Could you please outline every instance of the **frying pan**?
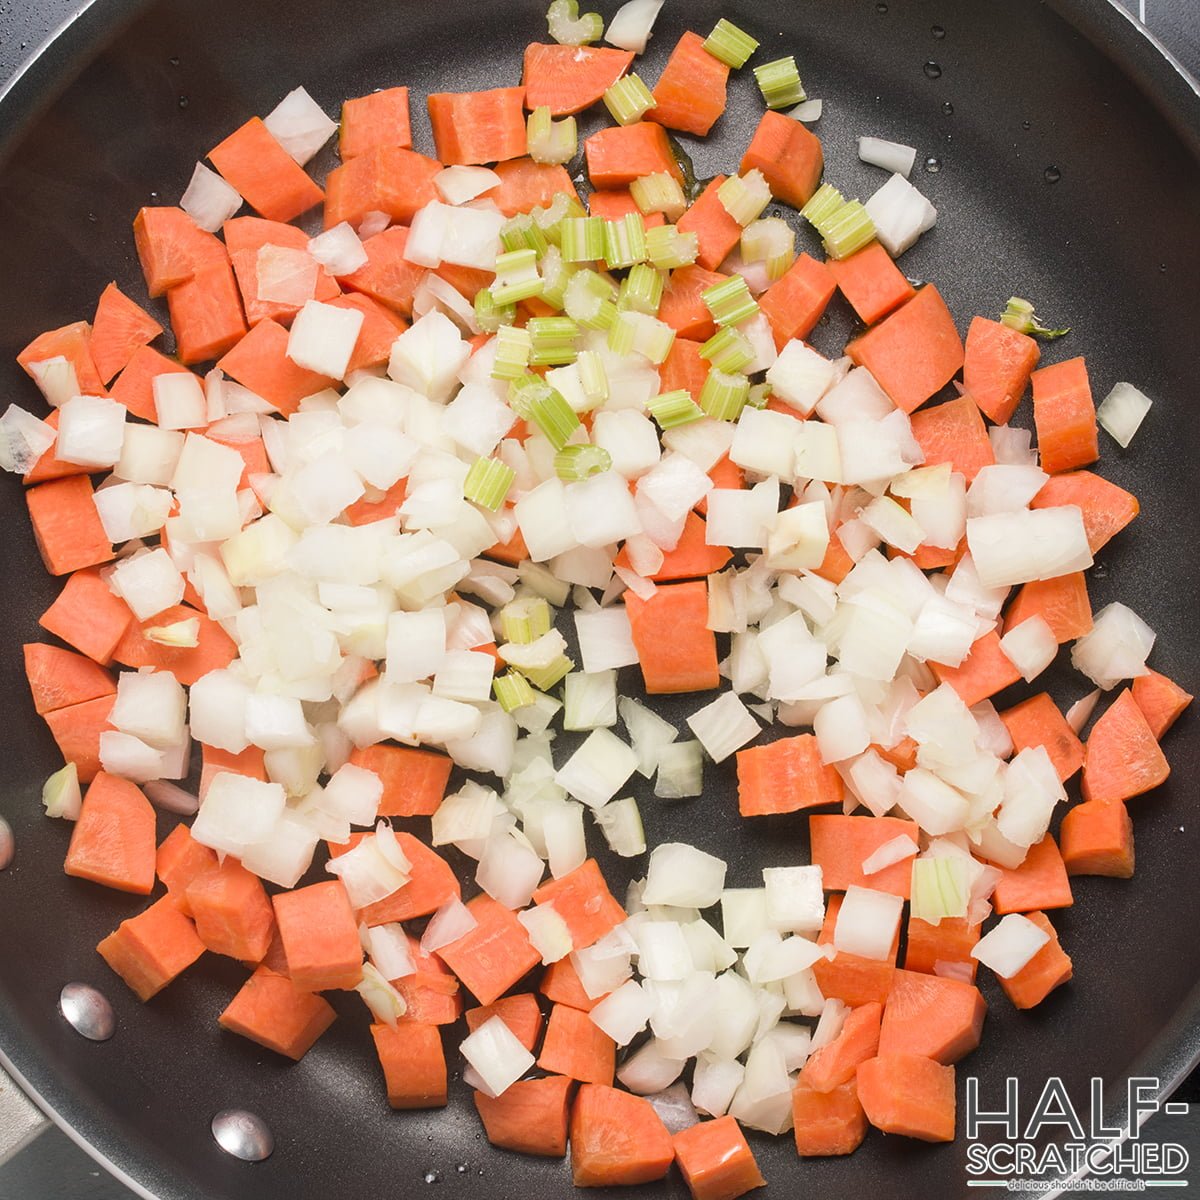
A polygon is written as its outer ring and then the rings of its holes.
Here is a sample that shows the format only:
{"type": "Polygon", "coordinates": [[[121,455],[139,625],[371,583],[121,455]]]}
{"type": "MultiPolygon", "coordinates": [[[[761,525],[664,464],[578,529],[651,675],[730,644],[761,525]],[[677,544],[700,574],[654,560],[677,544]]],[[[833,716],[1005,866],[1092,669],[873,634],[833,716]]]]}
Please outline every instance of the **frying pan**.
{"type": "MultiPolygon", "coordinates": [[[[1104,551],[1090,586],[1095,607],[1123,598],[1158,630],[1154,665],[1196,691],[1198,585],[1193,506],[1200,489],[1200,425],[1194,417],[1195,332],[1200,322],[1200,96],[1115,7],[1099,0],[950,4],[943,0],[690,1],[665,7],[643,69],[652,81],[684,26],[705,30],[723,14],[761,38],[768,52],[796,52],[809,92],[827,101],[820,126],[831,177],[851,194],[867,195],[880,176],[855,158],[854,137],[864,132],[914,143],[933,168],[915,175],[942,213],[937,228],[901,261],[911,278],[936,280],[957,316],[996,313],[1012,292],[1032,297],[1046,316],[1078,331],[1046,349],[1046,361],[1086,352],[1097,392],[1128,378],[1156,401],[1129,453],[1105,441],[1102,473],[1141,496],[1143,516],[1104,551]]],[[[446,1111],[397,1115],[385,1108],[359,998],[334,996],[342,1018],[298,1066],[218,1031],[215,1018],[245,976],[238,964],[209,955],[149,1005],[141,1006],[94,954],[95,943],[140,903],[61,874],[69,828],[40,816],[39,784],[56,764],[55,748],[28,701],[18,651],[57,590],[41,569],[15,481],[1,482],[0,609],[6,617],[0,676],[7,746],[1,765],[3,812],[16,830],[17,860],[0,878],[0,1057],[57,1120],[141,1195],[170,1200],[235,1200],[419,1194],[429,1177],[437,1195],[546,1198],[572,1194],[565,1166],[489,1149],[460,1082],[446,1111]],[[92,982],[113,999],[118,1035],[104,1045],[83,1042],[56,1015],[56,996],[66,980],[92,982]],[[211,1115],[232,1106],[263,1115],[277,1139],[273,1158],[251,1167],[224,1156],[208,1135],[211,1115]]],[[[10,89],[0,108],[6,166],[0,178],[0,383],[6,401],[31,399],[13,356],[36,332],[90,314],[98,291],[113,277],[138,291],[129,219],[141,204],[177,198],[196,158],[251,113],[263,113],[301,81],[333,113],[342,97],[403,81],[416,91],[477,89],[517,81],[522,46],[545,33],[542,1],[210,0],[95,0],[10,89]]],[[[1008,1074],[1034,1088],[1058,1074],[1081,1102],[1093,1074],[1117,1087],[1130,1073],[1160,1077],[1166,1093],[1200,1055],[1200,959],[1192,782],[1200,766],[1200,729],[1186,716],[1171,737],[1172,780],[1134,805],[1139,869],[1134,881],[1077,880],[1077,905],[1054,916],[1076,976],[1031,1014],[1016,1014],[989,978],[982,985],[990,1005],[986,1041],[958,1072],[980,1076],[983,1098],[1000,1098],[1008,1074]]],[[[770,1182],[831,1197],[965,1195],[965,1142],[938,1148],[873,1135],[852,1159],[798,1161],[787,1138],[753,1140],[770,1182]]],[[[736,821],[732,762],[708,770],[704,798],[672,805],[642,796],[650,840],[689,840],[730,860],[730,885],[751,885],[762,866],[807,861],[806,822],[795,818],[736,821]]],[[[729,111],[708,142],[682,140],[702,178],[738,159],[760,107],[746,71],[733,79],[729,111]]],[[[852,326],[838,304],[813,341],[835,352],[852,326]]],[[[603,859],[616,891],[637,865],[603,859]]],[[[638,1195],[684,1196],[676,1176],[638,1195]]],[[[1063,673],[1055,693],[1072,699],[1082,688],[1063,673]]],[[[698,705],[682,701],[664,712],[676,722],[698,705]]],[[[417,100],[418,148],[431,149],[417,100]]]]}

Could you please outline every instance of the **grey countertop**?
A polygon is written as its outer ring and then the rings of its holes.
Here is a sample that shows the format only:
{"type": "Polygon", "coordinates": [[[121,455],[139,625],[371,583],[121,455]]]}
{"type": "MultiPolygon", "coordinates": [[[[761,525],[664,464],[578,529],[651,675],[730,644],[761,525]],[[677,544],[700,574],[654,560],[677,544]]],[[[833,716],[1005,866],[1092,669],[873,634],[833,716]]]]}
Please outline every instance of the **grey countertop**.
{"type": "MultiPolygon", "coordinates": [[[[0,1200],[132,1200],[132,1195],[105,1173],[59,1130],[51,1128],[37,1136],[12,1159],[0,1166],[0,1200]]],[[[0,0],[0,81],[9,78],[63,22],[84,6],[83,0],[0,0]]],[[[1120,0],[1192,73],[1200,77],[1200,0],[1120,0]]],[[[1171,1137],[1187,1144],[1196,1162],[1197,1122],[1188,1119],[1186,1130],[1171,1130],[1171,1137]]],[[[1200,1102],[1200,1070],[1181,1088],[1180,1097],[1194,1106],[1200,1102]]]]}

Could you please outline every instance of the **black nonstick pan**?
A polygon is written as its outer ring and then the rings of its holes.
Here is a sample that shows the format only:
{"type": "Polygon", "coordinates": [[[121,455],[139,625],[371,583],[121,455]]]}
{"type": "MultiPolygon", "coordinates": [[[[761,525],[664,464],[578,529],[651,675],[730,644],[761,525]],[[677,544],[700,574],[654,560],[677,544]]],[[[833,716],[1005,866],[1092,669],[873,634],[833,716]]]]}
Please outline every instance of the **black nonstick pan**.
{"type": "MultiPolygon", "coordinates": [[[[1195,408],[1200,318],[1200,95],[1108,0],[787,0],[667,0],[641,72],[652,81],[684,27],[706,31],[724,14],[781,54],[795,52],[809,93],[826,101],[818,129],[832,176],[848,193],[867,195],[882,177],[857,161],[854,138],[862,132],[917,145],[916,181],[940,209],[938,227],[901,261],[910,278],[935,280],[957,316],[996,315],[1014,292],[1075,333],[1046,350],[1045,361],[1085,352],[1098,398],[1118,379],[1139,385],[1156,403],[1128,453],[1105,441],[1101,472],[1142,498],[1142,517],[1106,549],[1090,583],[1095,608],[1120,597],[1158,631],[1152,664],[1195,692],[1198,679],[1200,424],[1195,408]]],[[[140,903],[61,874],[69,828],[41,816],[40,783],[57,765],[55,747],[29,702],[19,652],[57,589],[39,564],[16,481],[0,481],[1,708],[6,745],[0,761],[0,811],[15,829],[16,861],[0,878],[0,1058],[66,1127],[141,1194],[168,1200],[295,1200],[424,1195],[548,1200],[572,1194],[566,1166],[492,1150],[483,1139],[465,1087],[456,1081],[448,1110],[395,1115],[385,1105],[362,1006],[352,994],[334,1000],[343,1017],[298,1066],[218,1030],[215,1019],[245,975],[236,963],[209,955],[150,1004],[142,1007],[94,954],[94,945],[140,903]],[[103,1045],[81,1040],[55,1011],[60,987],[74,979],[98,985],[116,1006],[118,1033],[103,1045]],[[275,1133],[275,1155],[253,1167],[225,1156],[208,1133],[212,1115],[231,1106],[259,1113],[275,1133]]],[[[343,97],[401,82],[412,87],[418,148],[431,148],[422,95],[517,83],[524,44],[545,35],[543,0],[160,0],[94,0],[0,100],[0,396],[37,403],[13,356],[38,331],[91,315],[96,295],[112,277],[140,292],[129,221],[141,204],[176,201],[197,158],[252,113],[264,113],[301,82],[333,114],[343,97]]],[[[1051,1075],[1062,1077],[1086,1113],[1089,1078],[1107,1080],[1114,1111],[1129,1075],[1159,1078],[1164,1097],[1200,1055],[1199,823],[1194,813],[1200,727],[1187,715],[1169,738],[1172,779],[1133,804],[1139,868],[1133,881],[1078,879],[1075,906],[1054,915],[1076,977],[1031,1014],[1016,1014],[990,979],[982,983],[991,1007],[983,1047],[959,1066],[959,1092],[976,1075],[983,1098],[999,1102],[1009,1075],[1035,1094],[1051,1075]]],[[[966,1196],[966,1139],[941,1148],[873,1135],[851,1159],[798,1161],[789,1139],[752,1138],[762,1170],[779,1195],[966,1196]]],[[[708,770],[705,797],[674,806],[644,799],[650,840],[688,840],[729,859],[731,885],[753,884],[761,867],[805,860],[805,821],[778,817],[751,827],[735,819],[732,762],[708,770]]],[[[704,177],[738,160],[761,106],[748,71],[732,84],[730,109],[707,142],[681,141],[704,177]]],[[[851,321],[839,308],[813,336],[818,347],[840,347],[851,321]]],[[[675,1175],[638,1196],[686,1196],[675,1175]]],[[[617,890],[631,865],[603,859],[617,890]]]]}

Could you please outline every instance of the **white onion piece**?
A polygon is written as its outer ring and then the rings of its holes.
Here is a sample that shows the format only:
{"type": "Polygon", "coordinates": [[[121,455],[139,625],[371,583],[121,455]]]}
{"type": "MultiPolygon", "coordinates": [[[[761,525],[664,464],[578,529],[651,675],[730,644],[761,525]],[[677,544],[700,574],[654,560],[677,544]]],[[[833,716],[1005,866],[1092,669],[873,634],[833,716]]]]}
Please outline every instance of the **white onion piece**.
{"type": "Polygon", "coordinates": [[[902,174],[893,174],[891,178],[865,202],[864,206],[875,225],[877,238],[895,259],[914,244],[920,235],[936,223],[937,210],[902,174]]]}
{"type": "Polygon", "coordinates": [[[1075,505],[999,514],[968,519],[966,533],[972,559],[980,580],[985,587],[997,587],[1053,578],[1090,567],[1093,561],[1080,511],[1075,505]]]}
{"type": "Polygon", "coordinates": [[[444,902],[431,918],[421,939],[421,949],[427,953],[433,953],[447,945],[457,941],[477,927],[477,919],[456,895],[444,902]]]}
{"type": "Polygon", "coordinates": [[[1091,717],[1102,693],[1100,689],[1095,689],[1072,704],[1068,709],[1065,715],[1067,722],[1075,733],[1079,735],[1091,717]]]}
{"type": "Polygon", "coordinates": [[[447,204],[452,205],[464,204],[499,186],[501,182],[500,177],[493,171],[485,167],[456,165],[444,168],[434,176],[433,183],[447,204]]]}
{"type": "Polygon", "coordinates": [[[337,123],[331,120],[303,87],[298,87],[287,94],[263,121],[268,131],[300,166],[304,166],[337,131],[337,123]]]}
{"type": "Polygon", "coordinates": [[[1011,978],[1027,965],[1040,949],[1050,941],[1050,935],[1023,915],[1014,913],[1004,917],[995,928],[981,938],[971,950],[971,956],[991,969],[1002,978],[1011,978]]]}
{"type": "Polygon", "coordinates": [[[877,873],[887,867],[917,854],[920,847],[907,835],[901,835],[882,844],[863,860],[861,865],[862,873],[867,876],[877,873]]]}
{"type": "Polygon", "coordinates": [[[720,762],[757,737],[762,729],[737,695],[727,691],[715,700],[687,718],[687,724],[713,761],[720,762]]]}
{"type": "Polygon", "coordinates": [[[858,154],[861,161],[881,168],[891,173],[900,175],[907,179],[915,162],[916,151],[913,147],[874,137],[860,136],[858,140],[858,154]]]}
{"type": "Polygon", "coordinates": [[[359,236],[347,222],[342,222],[311,239],[308,243],[308,252],[330,275],[341,276],[352,274],[369,261],[359,236]]]}
{"type": "Polygon", "coordinates": [[[787,115],[803,123],[811,123],[820,119],[823,111],[823,101],[818,98],[806,100],[790,110],[787,115]]]}
{"type": "Polygon", "coordinates": [[[590,1017],[594,1024],[620,1046],[628,1045],[647,1025],[653,1008],[653,1000],[635,980],[628,980],[598,1003],[590,1012],[590,1017]]]}
{"type": "Polygon", "coordinates": [[[835,923],[834,942],[836,949],[879,961],[889,961],[892,957],[892,944],[898,928],[904,903],[903,898],[887,893],[852,885],[847,889],[835,923]]]}
{"type": "Polygon", "coordinates": [[[1013,628],[1000,639],[1000,648],[1020,672],[1026,682],[1030,682],[1051,665],[1058,653],[1058,640],[1042,616],[1034,615],[1013,628]]]}
{"type": "Polygon", "coordinates": [[[373,927],[360,926],[360,933],[366,951],[375,967],[383,978],[392,981],[412,975],[416,970],[408,937],[399,921],[373,927]]]}
{"type": "Polygon", "coordinates": [[[665,0],[627,0],[609,22],[604,38],[609,44],[637,54],[644,53],[654,24],[665,0]]]}
{"type": "Polygon", "coordinates": [[[1118,382],[1096,410],[1097,421],[1123,449],[1127,449],[1149,411],[1153,402],[1130,383],[1118,382]]]}
{"type": "Polygon", "coordinates": [[[672,1057],[664,1051],[658,1039],[652,1038],[622,1064],[617,1072],[617,1078],[627,1089],[635,1094],[644,1096],[659,1092],[673,1084],[681,1075],[686,1064],[684,1059],[672,1057]]]}
{"type": "Polygon", "coordinates": [[[478,1074],[494,1096],[500,1095],[534,1065],[534,1057],[523,1045],[499,1016],[494,1016],[480,1026],[460,1044],[460,1049],[469,1064],[478,1074]]]}
{"type": "Polygon", "coordinates": [[[1126,606],[1120,603],[1111,603],[1095,615],[1092,629],[1076,641],[1071,652],[1072,665],[1105,692],[1124,680],[1147,674],[1146,662],[1155,640],[1155,634],[1145,622],[1126,606]]]}
{"type": "Polygon", "coordinates": [[[517,913],[517,918],[525,928],[531,944],[541,957],[542,964],[549,964],[558,961],[571,953],[573,947],[571,933],[566,923],[551,903],[537,905],[517,913]]]}
{"type": "Polygon", "coordinates": [[[180,201],[180,208],[189,215],[199,228],[210,233],[218,233],[226,221],[232,218],[240,208],[243,202],[240,193],[218,174],[203,164],[197,162],[187,188],[180,201]]]}

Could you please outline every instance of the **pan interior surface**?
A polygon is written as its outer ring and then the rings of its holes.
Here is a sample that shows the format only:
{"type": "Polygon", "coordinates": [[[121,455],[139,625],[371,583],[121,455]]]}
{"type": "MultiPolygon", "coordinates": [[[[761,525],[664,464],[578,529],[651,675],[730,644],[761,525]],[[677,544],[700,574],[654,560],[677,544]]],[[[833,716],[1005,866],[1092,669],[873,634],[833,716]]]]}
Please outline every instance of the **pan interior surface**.
{"type": "MultiPolygon", "coordinates": [[[[1200,440],[1192,411],[1200,276],[1200,169],[1146,97],[1061,15],[1036,0],[964,5],[940,0],[796,0],[792,4],[699,1],[665,6],[639,72],[651,84],[684,27],[705,33],[724,15],[763,41],[763,60],[794,52],[809,95],[822,97],[826,179],[865,199],[885,177],[857,160],[856,136],[867,133],[918,147],[914,180],[939,209],[939,225],[900,261],[910,278],[935,281],[964,329],[971,314],[997,315],[1014,292],[1075,332],[1044,349],[1044,363],[1084,353],[1098,400],[1118,379],[1133,382],[1156,402],[1129,452],[1105,439],[1100,472],[1142,499],[1139,521],[1105,549],[1089,583],[1094,609],[1120,598],[1158,632],[1151,665],[1196,691],[1198,571],[1188,501],[1200,493],[1200,440]]],[[[341,1018],[298,1066],[218,1030],[215,1019],[246,975],[238,964],[210,954],[150,1004],[142,1007],[97,958],[93,946],[141,903],[61,874],[69,827],[41,816],[40,784],[58,764],[54,745],[27,698],[19,645],[41,637],[36,621],[58,590],[41,568],[15,479],[1,480],[0,602],[9,634],[0,650],[0,689],[8,718],[2,807],[16,834],[17,860],[0,878],[0,1043],[22,1075],[82,1137],[160,1200],[244,1200],[421,1193],[548,1200],[573,1194],[567,1166],[490,1149],[463,1084],[452,1081],[449,1109],[396,1115],[386,1107],[361,1001],[351,994],[333,998],[341,1018]],[[56,996],[70,979],[100,986],[117,1009],[117,1036],[102,1045],[82,1041],[56,1016],[56,996]],[[234,1107],[264,1116],[275,1137],[275,1155],[254,1167],[224,1157],[207,1134],[212,1115],[234,1107]]],[[[264,114],[300,83],[334,116],[342,98],[401,83],[411,87],[416,148],[433,152],[422,100],[427,92],[518,84],[524,45],[545,38],[544,3],[276,0],[161,0],[136,16],[21,135],[0,178],[0,245],[7,283],[0,295],[0,381],[9,400],[36,407],[36,397],[13,357],[39,331],[91,316],[97,294],[113,278],[144,300],[129,222],[141,205],[176,202],[198,158],[252,114],[264,114]]],[[[1190,820],[1187,783],[1200,767],[1200,733],[1186,716],[1167,742],[1174,775],[1157,793],[1133,802],[1139,867],[1135,880],[1077,879],[1075,906],[1054,916],[1076,978],[1030,1014],[1016,1013],[989,977],[981,982],[990,1007],[983,1046],[960,1066],[997,1105],[1012,1074],[1036,1090],[1054,1073],[1083,1099],[1090,1075],[1118,1083],[1131,1073],[1179,1075],[1197,1050],[1192,983],[1200,977],[1195,871],[1200,826],[1190,820]]],[[[963,1195],[967,1143],[938,1147],[872,1135],[851,1160],[797,1160],[790,1138],[751,1137],[768,1182],[836,1197],[963,1195]]],[[[704,797],[672,804],[640,793],[649,842],[686,840],[729,860],[729,886],[753,886],[762,867],[808,861],[804,815],[740,822],[733,760],[707,769],[704,797]]],[[[679,138],[701,178],[733,168],[762,110],[751,72],[731,77],[729,109],[707,141],[679,138]]],[[[840,300],[811,339],[819,350],[838,352],[853,324],[840,300]]],[[[141,6],[99,2],[86,17],[91,36],[141,6]]],[[[599,854],[617,896],[639,865],[599,854]]],[[[676,724],[706,700],[687,697],[659,708],[676,724]]],[[[1065,671],[1050,689],[1070,701],[1086,689],[1065,671]]],[[[675,1177],[638,1195],[687,1196],[675,1177]]],[[[310,166],[318,177],[336,161],[330,148],[310,166]]],[[[625,670],[620,686],[637,693],[636,670],[625,670]]],[[[453,1069],[457,1037],[445,1038],[453,1069]]]]}

